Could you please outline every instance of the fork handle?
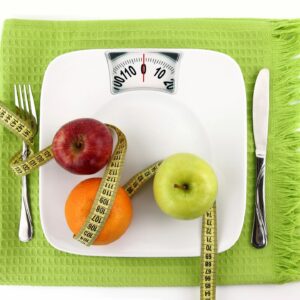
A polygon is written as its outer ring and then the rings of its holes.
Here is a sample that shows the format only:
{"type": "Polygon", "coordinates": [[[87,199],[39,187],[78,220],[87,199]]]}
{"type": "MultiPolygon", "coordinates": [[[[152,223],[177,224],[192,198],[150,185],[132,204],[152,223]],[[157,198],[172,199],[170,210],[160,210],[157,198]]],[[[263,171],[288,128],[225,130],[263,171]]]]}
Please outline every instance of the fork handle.
{"type": "MultiPolygon", "coordinates": [[[[19,227],[19,240],[22,242],[27,242],[31,240],[33,236],[33,227],[32,220],[30,212],[28,199],[27,182],[27,177],[23,175],[22,179],[22,183],[21,204],[21,211],[19,227]]],[[[26,159],[27,155],[27,150],[28,150],[27,146],[24,142],[23,144],[23,148],[22,153],[23,159],[26,159]]]]}
{"type": "Polygon", "coordinates": [[[256,198],[255,205],[254,220],[253,227],[252,238],[251,242],[254,247],[259,248],[264,248],[267,244],[267,228],[266,224],[265,201],[265,156],[256,157],[256,198]]]}
{"type": "MultiPolygon", "coordinates": [[[[23,195],[24,194],[23,190],[22,192],[21,211],[19,227],[19,240],[22,242],[27,242],[31,240],[33,236],[33,228],[32,221],[28,204],[28,200],[27,196],[23,195]]],[[[26,178],[25,175],[24,178],[26,178]]],[[[27,195],[27,190],[26,193],[27,195]]]]}

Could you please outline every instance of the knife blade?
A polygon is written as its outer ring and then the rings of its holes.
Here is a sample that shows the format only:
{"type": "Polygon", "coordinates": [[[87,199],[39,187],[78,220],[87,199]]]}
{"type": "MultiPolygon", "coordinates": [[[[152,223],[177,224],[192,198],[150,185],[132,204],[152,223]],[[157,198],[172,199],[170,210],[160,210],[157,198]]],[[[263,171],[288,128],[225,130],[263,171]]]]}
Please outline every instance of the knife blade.
{"type": "Polygon", "coordinates": [[[253,126],[254,138],[256,150],[256,156],[265,156],[266,152],[268,131],[269,102],[269,87],[270,75],[268,69],[262,69],[259,73],[257,77],[254,90],[253,101],[253,126]]]}
{"type": "Polygon", "coordinates": [[[256,162],[256,183],[255,206],[254,218],[251,243],[255,248],[264,248],[267,244],[267,229],[266,220],[265,197],[265,164],[267,148],[268,129],[269,109],[269,96],[270,74],[268,69],[264,68],[259,73],[256,80],[253,97],[253,131],[255,144],[256,162]]]}

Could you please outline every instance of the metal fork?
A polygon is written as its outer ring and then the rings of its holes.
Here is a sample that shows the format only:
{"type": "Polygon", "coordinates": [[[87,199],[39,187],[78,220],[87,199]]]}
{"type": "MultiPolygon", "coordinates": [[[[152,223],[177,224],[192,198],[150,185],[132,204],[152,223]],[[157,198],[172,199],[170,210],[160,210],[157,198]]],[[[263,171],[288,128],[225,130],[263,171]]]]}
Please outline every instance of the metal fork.
{"type": "MultiPolygon", "coordinates": [[[[15,84],[14,89],[15,105],[21,117],[23,118],[31,124],[32,128],[36,128],[37,124],[37,118],[35,106],[31,88],[31,86],[27,85],[15,84]]],[[[33,236],[33,227],[29,204],[27,184],[27,177],[23,175],[22,179],[21,210],[19,228],[19,240],[23,242],[27,242],[31,240],[33,236]]],[[[22,144],[22,159],[26,160],[28,156],[28,146],[24,141],[22,144]]]]}

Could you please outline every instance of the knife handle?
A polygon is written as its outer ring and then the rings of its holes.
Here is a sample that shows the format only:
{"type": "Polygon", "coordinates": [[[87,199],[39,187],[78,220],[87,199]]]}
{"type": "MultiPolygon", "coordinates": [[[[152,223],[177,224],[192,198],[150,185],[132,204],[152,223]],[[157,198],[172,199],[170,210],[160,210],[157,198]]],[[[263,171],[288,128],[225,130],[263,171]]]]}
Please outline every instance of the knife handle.
{"type": "Polygon", "coordinates": [[[266,224],[265,201],[265,157],[258,157],[257,155],[256,160],[256,197],[255,206],[254,219],[252,235],[251,244],[256,248],[264,248],[267,244],[267,228],[266,224]]]}

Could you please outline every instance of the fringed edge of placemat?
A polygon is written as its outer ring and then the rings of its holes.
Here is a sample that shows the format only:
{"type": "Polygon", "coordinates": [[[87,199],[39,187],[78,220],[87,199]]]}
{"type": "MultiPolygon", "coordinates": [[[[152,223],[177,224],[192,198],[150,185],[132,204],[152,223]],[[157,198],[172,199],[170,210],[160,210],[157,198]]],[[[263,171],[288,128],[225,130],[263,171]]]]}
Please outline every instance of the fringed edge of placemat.
{"type": "Polygon", "coordinates": [[[284,282],[300,280],[300,20],[285,20],[281,21],[274,21],[274,28],[273,32],[274,46],[273,59],[275,70],[272,80],[273,91],[272,100],[274,109],[271,109],[271,124],[273,128],[273,143],[274,147],[271,154],[273,167],[271,171],[273,180],[271,195],[277,209],[273,211],[274,223],[274,235],[275,269],[279,282],[284,282]]]}

